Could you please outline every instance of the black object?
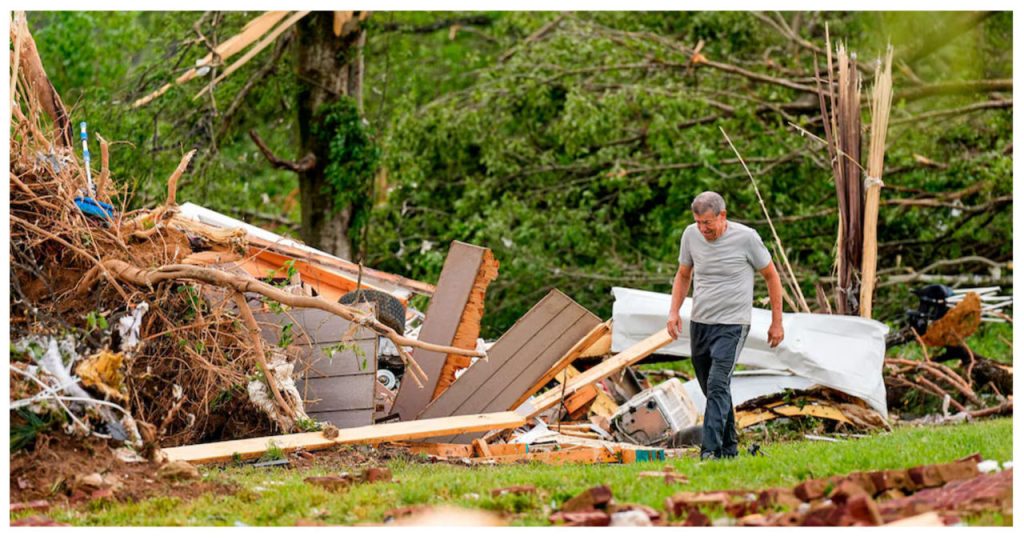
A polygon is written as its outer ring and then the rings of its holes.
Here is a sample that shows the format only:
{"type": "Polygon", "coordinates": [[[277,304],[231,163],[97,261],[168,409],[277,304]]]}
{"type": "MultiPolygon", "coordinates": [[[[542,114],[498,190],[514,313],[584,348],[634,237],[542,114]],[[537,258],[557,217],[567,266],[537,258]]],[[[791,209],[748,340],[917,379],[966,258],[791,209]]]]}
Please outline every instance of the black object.
{"type": "Polygon", "coordinates": [[[370,303],[375,304],[377,319],[400,335],[404,335],[405,327],[405,308],[401,302],[393,296],[384,292],[370,289],[360,289],[344,295],[337,301],[341,304],[370,303]]]}
{"type": "Polygon", "coordinates": [[[752,456],[763,456],[765,455],[763,451],[758,443],[752,443],[748,448],[748,453],[752,456]]]}
{"type": "Polygon", "coordinates": [[[919,298],[919,306],[917,310],[910,310],[906,312],[909,326],[920,334],[926,333],[929,324],[933,321],[941,319],[951,307],[947,302],[948,298],[954,295],[954,291],[949,286],[938,284],[933,284],[918,289],[912,292],[919,298]]]}

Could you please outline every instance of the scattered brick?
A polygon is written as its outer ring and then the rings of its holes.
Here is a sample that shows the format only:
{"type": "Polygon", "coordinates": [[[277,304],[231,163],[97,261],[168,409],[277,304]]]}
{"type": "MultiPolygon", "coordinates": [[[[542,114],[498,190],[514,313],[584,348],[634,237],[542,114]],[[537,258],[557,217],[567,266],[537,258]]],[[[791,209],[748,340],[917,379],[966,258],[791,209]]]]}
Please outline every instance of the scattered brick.
{"type": "Polygon", "coordinates": [[[507,494],[519,494],[534,493],[537,491],[535,486],[531,485],[519,485],[515,486],[511,486],[499,488],[491,490],[491,496],[496,497],[507,494]]]}
{"type": "Polygon", "coordinates": [[[389,482],[392,480],[392,473],[390,469],[386,467],[370,467],[361,472],[360,481],[364,483],[389,482]]]}
{"type": "Polygon", "coordinates": [[[820,499],[827,495],[832,486],[832,484],[829,479],[810,479],[798,484],[794,489],[794,494],[803,501],[808,502],[820,499]]]}
{"type": "Polygon", "coordinates": [[[24,502],[10,503],[10,512],[16,512],[30,509],[37,510],[45,510],[50,507],[50,503],[48,501],[41,499],[24,502]]]}
{"type": "Polygon", "coordinates": [[[611,520],[610,516],[605,512],[597,510],[586,510],[588,511],[565,512],[557,512],[548,517],[553,524],[561,524],[567,526],[608,526],[611,520]]]}
{"type": "Polygon", "coordinates": [[[605,485],[602,485],[590,488],[565,502],[562,507],[562,512],[582,512],[605,508],[611,502],[612,496],[610,488],[605,485]]]}
{"type": "Polygon", "coordinates": [[[32,515],[12,522],[9,524],[13,527],[29,527],[66,526],[70,526],[69,524],[58,522],[47,516],[41,515],[32,515]]]}
{"type": "Polygon", "coordinates": [[[712,523],[709,517],[702,513],[696,508],[690,508],[685,522],[683,522],[683,526],[691,526],[704,527],[711,526],[712,523]]]}
{"type": "Polygon", "coordinates": [[[313,477],[308,477],[304,479],[305,483],[321,487],[329,491],[336,492],[343,491],[354,483],[353,477],[345,472],[340,475],[313,477]]]}

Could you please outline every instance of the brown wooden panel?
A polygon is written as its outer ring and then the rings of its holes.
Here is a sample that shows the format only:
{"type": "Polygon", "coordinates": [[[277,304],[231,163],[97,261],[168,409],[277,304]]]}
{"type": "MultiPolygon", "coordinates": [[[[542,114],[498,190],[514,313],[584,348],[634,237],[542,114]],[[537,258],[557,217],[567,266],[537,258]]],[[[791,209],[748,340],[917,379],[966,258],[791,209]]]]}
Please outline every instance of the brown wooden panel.
{"type": "MultiPolygon", "coordinates": [[[[557,290],[553,290],[512,326],[490,349],[487,361],[479,360],[454,382],[449,390],[428,406],[420,418],[435,418],[490,410],[497,411],[505,410],[561,357],[595,326],[600,324],[601,320],[557,290]]],[[[435,438],[434,442],[456,442],[454,437],[435,438]]],[[[457,443],[472,441],[473,435],[459,437],[457,443]]]]}
{"type": "MultiPolygon", "coordinates": [[[[427,310],[422,328],[418,337],[421,341],[443,345],[451,344],[474,283],[485,249],[453,240],[447,255],[433,296],[427,310]]],[[[391,413],[397,413],[403,421],[411,420],[417,417],[429,403],[432,393],[447,357],[445,353],[416,349],[412,355],[428,377],[420,389],[409,377],[405,377],[399,388],[391,413]]]]}
{"type": "Polygon", "coordinates": [[[340,411],[323,411],[309,414],[310,417],[321,422],[327,422],[339,428],[350,428],[366,426],[373,424],[373,408],[369,409],[364,409],[340,411]]]}
{"type": "MultiPolygon", "coordinates": [[[[494,379],[505,383],[504,388],[493,392],[482,392],[477,394],[489,398],[486,405],[477,405],[477,398],[457,410],[470,410],[478,408],[497,411],[508,410],[517,399],[555,362],[569,350],[593,327],[601,323],[600,319],[589,312],[584,312],[568,329],[559,324],[551,324],[560,329],[561,333],[545,350],[535,356],[529,353],[520,356],[521,360],[507,363],[503,372],[496,374],[494,379]]],[[[485,433],[468,433],[449,437],[449,442],[458,443],[467,443],[485,433]]],[[[564,315],[570,320],[575,315],[564,315]]],[[[535,339],[542,337],[539,333],[535,339]]]]}
{"type": "Polygon", "coordinates": [[[522,363],[512,362],[520,353],[524,360],[529,356],[536,356],[545,350],[566,328],[558,320],[570,306],[571,301],[564,294],[553,290],[539,302],[494,343],[488,352],[488,358],[478,360],[459,377],[446,392],[428,406],[419,418],[435,418],[454,415],[456,410],[464,410],[468,407],[482,407],[511,381],[496,379],[495,374],[506,373],[515,377],[515,373],[508,371],[507,367],[514,369],[522,363]]]}
{"type": "Polygon", "coordinates": [[[373,408],[373,398],[372,391],[375,374],[365,373],[366,374],[320,378],[313,378],[297,381],[297,387],[306,404],[307,412],[347,410],[373,408]]]}
{"type": "Polygon", "coordinates": [[[339,343],[320,343],[307,347],[303,347],[300,357],[296,364],[296,371],[306,377],[313,378],[376,372],[377,339],[352,342],[361,352],[362,356],[349,348],[340,350],[330,357],[324,352],[325,348],[336,347],[339,343]]]}
{"type": "MultiPolygon", "coordinates": [[[[507,385],[490,403],[495,404],[508,404],[501,410],[508,410],[523,394],[528,389],[556,362],[581,339],[580,334],[584,336],[602,322],[601,320],[586,310],[569,329],[532,362],[524,366],[511,384],[507,385]],[[550,362],[547,360],[554,357],[550,362]]],[[[492,404],[488,409],[494,408],[492,404]]]]}

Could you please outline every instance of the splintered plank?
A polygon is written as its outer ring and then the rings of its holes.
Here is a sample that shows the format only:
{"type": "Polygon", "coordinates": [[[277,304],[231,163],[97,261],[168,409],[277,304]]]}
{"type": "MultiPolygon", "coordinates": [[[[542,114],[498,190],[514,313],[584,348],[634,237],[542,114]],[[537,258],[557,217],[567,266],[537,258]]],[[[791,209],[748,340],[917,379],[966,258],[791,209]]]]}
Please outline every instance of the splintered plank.
{"type": "MultiPolygon", "coordinates": [[[[559,291],[553,290],[513,325],[489,350],[487,359],[478,360],[444,393],[430,404],[421,414],[421,418],[435,418],[463,414],[505,411],[549,369],[558,359],[562,357],[596,326],[602,323],[600,319],[559,291]]],[[[435,442],[471,442],[472,436],[465,434],[439,439],[435,442]]]]}
{"type": "Polygon", "coordinates": [[[323,431],[228,441],[163,449],[164,456],[171,461],[185,461],[197,464],[231,461],[236,455],[241,459],[251,459],[261,457],[271,446],[286,452],[302,449],[309,451],[324,449],[343,444],[366,444],[409,440],[435,436],[453,435],[462,433],[514,428],[521,426],[525,423],[525,419],[511,411],[491,414],[479,414],[365,426],[356,428],[340,429],[337,437],[330,439],[325,437],[323,431]]]}
{"type": "MultiPolygon", "coordinates": [[[[570,380],[565,386],[564,395],[568,395],[579,389],[609,376],[622,369],[638,362],[673,341],[669,335],[667,329],[663,329],[618,354],[594,366],[578,376],[570,380]]],[[[550,390],[534,401],[534,411],[529,414],[527,418],[532,418],[554,405],[558,403],[563,394],[562,385],[550,390]]]]}
{"type": "MultiPolygon", "coordinates": [[[[480,331],[480,324],[484,311],[484,303],[486,291],[489,285],[498,275],[499,263],[493,256],[490,250],[485,250],[467,301],[452,341],[452,346],[464,349],[475,350],[480,331]]],[[[439,376],[431,399],[435,399],[443,393],[456,379],[455,374],[458,369],[468,368],[471,364],[471,357],[449,354],[439,376]]]]}
{"type": "MultiPolygon", "coordinates": [[[[452,241],[433,296],[428,307],[419,339],[426,342],[442,345],[451,345],[455,338],[479,271],[488,249],[456,241],[452,241]]],[[[400,385],[391,413],[396,414],[404,421],[416,419],[431,400],[438,380],[447,359],[446,353],[419,349],[414,352],[414,357],[428,378],[420,388],[410,377],[405,377],[400,385]]]]}

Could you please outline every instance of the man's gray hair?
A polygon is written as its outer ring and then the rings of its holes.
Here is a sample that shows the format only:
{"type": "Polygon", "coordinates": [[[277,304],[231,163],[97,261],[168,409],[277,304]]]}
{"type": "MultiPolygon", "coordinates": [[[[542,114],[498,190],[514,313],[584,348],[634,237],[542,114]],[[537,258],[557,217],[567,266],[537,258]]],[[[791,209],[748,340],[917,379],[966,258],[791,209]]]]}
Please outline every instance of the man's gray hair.
{"type": "Polygon", "coordinates": [[[711,191],[705,191],[694,198],[690,208],[695,214],[700,215],[710,212],[717,216],[726,209],[726,205],[722,196],[715,192],[711,191]]]}

